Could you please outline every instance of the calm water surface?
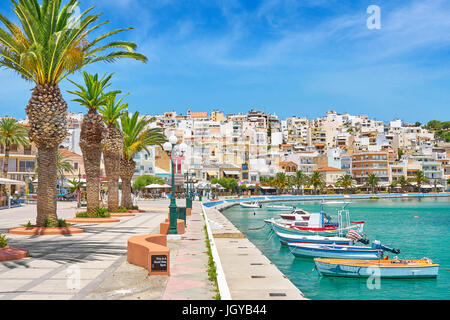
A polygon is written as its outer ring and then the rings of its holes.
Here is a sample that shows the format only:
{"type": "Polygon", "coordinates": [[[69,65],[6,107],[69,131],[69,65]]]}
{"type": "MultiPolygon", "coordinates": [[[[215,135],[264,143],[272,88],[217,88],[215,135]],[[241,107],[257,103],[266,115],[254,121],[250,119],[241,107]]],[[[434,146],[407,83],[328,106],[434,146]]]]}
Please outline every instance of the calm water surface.
{"type": "MultiPolygon", "coordinates": [[[[406,199],[353,201],[349,208],[352,221],[366,221],[365,232],[370,240],[379,240],[385,245],[402,249],[399,258],[412,259],[419,259],[427,257],[440,264],[441,268],[437,279],[381,279],[380,289],[369,290],[366,279],[319,277],[317,271],[311,272],[314,268],[314,263],[312,259],[295,258],[286,246],[282,246],[275,235],[270,239],[268,227],[258,230],[248,230],[264,226],[264,219],[278,217],[276,212],[266,211],[265,204],[261,210],[247,209],[236,206],[224,211],[224,215],[237,227],[302,291],[305,296],[311,299],[321,300],[326,299],[332,300],[345,299],[355,300],[364,299],[421,299],[446,300],[450,299],[450,272],[442,268],[450,269],[450,199],[446,198],[439,199],[406,199]]],[[[321,208],[320,202],[283,202],[287,204],[293,204],[310,212],[319,212],[321,208]]],[[[335,204],[325,206],[326,213],[336,218],[340,206],[335,204]]]]}

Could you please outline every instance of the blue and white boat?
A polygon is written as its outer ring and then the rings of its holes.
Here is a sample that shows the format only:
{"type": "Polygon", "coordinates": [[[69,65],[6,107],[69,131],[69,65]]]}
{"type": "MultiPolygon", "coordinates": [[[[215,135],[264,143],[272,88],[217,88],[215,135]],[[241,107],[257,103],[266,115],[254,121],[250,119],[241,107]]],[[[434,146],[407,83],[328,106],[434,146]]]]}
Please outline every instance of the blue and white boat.
{"type": "Polygon", "coordinates": [[[369,247],[362,246],[348,245],[338,245],[334,244],[330,245],[315,244],[295,243],[288,243],[289,248],[292,254],[297,257],[329,258],[338,259],[381,259],[383,256],[383,250],[369,247]]]}
{"type": "Polygon", "coordinates": [[[281,243],[285,245],[292,244],[311,244],[334,245],[351,245],[354,243],[351,239],[340,237],[326,237],[315,235],[305,236],[307,235],[295,235],[287,234],[279,232],[275,232],[281,243]]]}

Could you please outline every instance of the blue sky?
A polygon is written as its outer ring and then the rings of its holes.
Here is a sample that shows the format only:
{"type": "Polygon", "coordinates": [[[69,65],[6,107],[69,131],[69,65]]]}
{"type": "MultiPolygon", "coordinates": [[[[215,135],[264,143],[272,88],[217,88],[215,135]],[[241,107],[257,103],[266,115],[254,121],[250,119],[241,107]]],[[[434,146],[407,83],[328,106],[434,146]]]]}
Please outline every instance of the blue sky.
{"type": "MultiPolygon", "coordinates": [[[[125,60],[112,64],[102,64],[86,68],[88,72],[99,73],[114,72],[113,87],[129,93],[130,111],[153,114],[174,110],[185,114],[188,107],[197,112],[220,109],[227,113],[246,112],[253,108],[276,114],[283,118],[295,115],[313,118],[324,115],[327,110],[334,110],[340,113],[366,114],[375,119],[387,121],[399,118],[409,122],[450,119],[450,0],[389,1],[371,0],[177,0],[81,0],[82,10],[95,4],[97,12],[104,12],[104,18],[112,21],[106,28],[135,27],[134,31],[123,34],[120,38],[135,41],[139,46],[138,51],[147,55],[150,61],[146,64],[125,60]],[[366,11],[369,5],[378,5],[381,9],[381,30],[369,30],[365,24],[369,15],[366,11]]],[[[10,115],[22,118],[33,85],[25,82],[12,72],[0,69],[0,116],[10,115]]],[[[12,18],[9,1],[2,0],[0,6],[0,13],[12,18]]],[[[72,97],[64,92],[70,111],[85,111],[82,107],[71,101],[72,97]]],[[[74,87],[65,81],[60,87],[65,91],[74,87]]],[[[81,75],[75,74],[70,79],[79,80],[81,75]]]]}

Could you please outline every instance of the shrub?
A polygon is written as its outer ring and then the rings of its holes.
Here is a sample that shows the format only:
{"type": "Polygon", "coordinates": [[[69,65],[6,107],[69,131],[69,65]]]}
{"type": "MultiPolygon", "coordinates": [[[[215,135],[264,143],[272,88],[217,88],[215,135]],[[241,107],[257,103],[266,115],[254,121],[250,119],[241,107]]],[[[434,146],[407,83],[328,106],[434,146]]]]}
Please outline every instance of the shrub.
{"type": "Polygon", "coordinates": [[[7,246],[7,242],[8,240],[5,235],[0,234],[0,248],[3,248],[7,246]]]}
{"type": "Polygon", "coordinates": [[[358,194],[362,194],[362,192],[359,188],[356,192],[358,194]]]}
{"type": "Polygon", "coordinates": [[[28,221],[28,222],[25,226],[25,227],[30,228],[32,227],[32,225],[30,221],[28,221]]]}
{"type": "MultiPolygon", "coordinates": [[[[54,222],[47,218],[44,222],[43,227],[48,228],[65,228],[70,226],[64,219],[60,219],[56,222],[54,222]]],[[[31,227],[31,223],[29,222],[27,225],[27,227],[31,227]]]]}
{"type": "Polygon", "coordinates": [[[76,216],[78,218],[106,218],[110,217],[110,214],[106,208],[97,208],[96,212],[92,214],[90,214],[87,212],[78,213],[76,216]]]}
{"type": "Polygon", "coordinates": [[[128,209],[122,206],[119,206],[118,211],[117,209],[117,213],[125,213],[129,210],[128,209]]]}

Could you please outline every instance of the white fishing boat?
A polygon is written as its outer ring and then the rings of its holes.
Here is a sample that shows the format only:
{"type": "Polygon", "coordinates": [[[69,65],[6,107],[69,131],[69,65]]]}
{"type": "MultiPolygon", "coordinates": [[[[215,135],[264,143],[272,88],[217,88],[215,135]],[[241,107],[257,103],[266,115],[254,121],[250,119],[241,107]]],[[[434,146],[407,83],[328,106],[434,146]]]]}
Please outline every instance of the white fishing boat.
{"type": "Polygon", "coordinates": [[[331,223],[331,217],[326,214],[323,210],[319,213],[314,213],[310,214],[308,221],[297,220],[291,221],[283,219],[279,219],[277,220],[273,218],[265,221],[266,223],[270,225],[273,230],[278,232],[293,235],[309,235],[332,236],[337,236],[342,237],[346,236],[349,231],[354,230],[363,235],[364,221],[353,222],[351,221],[349,212],[345,207],[350,203],[333,202],[334,205],[338,203],[343,204],[343,209],[338,211],[337,223],[331,223]]]}
{"type": "Polygon", "coordinates": [[[240,205],[243,208],[262,208],[262,205],[258,202],[241,202],[240,205]]]}
{"type": "Polygon", "coordinates": [[[365,260],[343,259],[331,259],[318,258],[314,259],[318,272],[322,275],[327,276],[342,277],[365,278],[371,277],[388,278],[434,278],[438,276],[439,270],[439,264],[434,264],[431,259],[425,258],[418,260],[401,260],[397,259],[391,260],[365,260]]]}
{"type": "Polygon", "coordinates": [[[315,235],[305,236],[307,235],[297,235],[287,234],[279,232],[275,232],[282,245],[287,245],[292,243],[307,244],[311,244],[334,245],[350,245],[355,244],[353,240],[349,238],[339,237],[327,237],[315,235]]]}
{"type": "Polygon", "coordinates": [[[295,210],[288,214],[287,213],[279,214],[280,217],[285,220],[294,221],[307,221],[310,219],[311,213],[310,213],[303,209],[295,209],[295,210]]]}
{"type": "Polygon", "coordinates": [[[291,211],[295,210],[295,206],[279,205],[270,205],[266,207],[267,212],[268,211],[286,211],[293,212],[291,211]]]}

